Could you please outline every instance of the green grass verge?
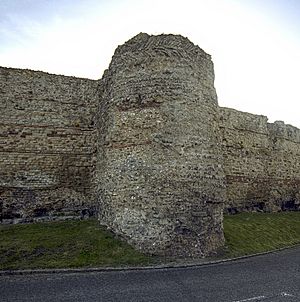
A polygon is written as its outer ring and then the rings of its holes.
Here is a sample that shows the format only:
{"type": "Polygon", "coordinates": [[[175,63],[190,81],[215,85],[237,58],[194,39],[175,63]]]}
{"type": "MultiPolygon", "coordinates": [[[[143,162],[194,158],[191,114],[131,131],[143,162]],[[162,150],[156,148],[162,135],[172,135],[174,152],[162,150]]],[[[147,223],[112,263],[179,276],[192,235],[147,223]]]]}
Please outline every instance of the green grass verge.
{"type": "Polygon", "coordinates": [[[100,266],[144,265],[150,261],[150,258],[138,252],[123,241],[116,240],[112,234],[100,227],[96,220],[85,220],[83,221],[75,221],[53,222],[19,225],[8,225],[0,226],[0,269],[49,268],[54,268],[100,266]]]}
{"type": "MultiPolygon", "coordinates": [[[[124,242],[119,240],[112,234],[100,226],[96,220],[87,220],[83,221],[72,221],[30,224],[22,225],[0,225],[0,269],[55,268],[122,266],[128,266],[145,265],[164,260],[146,256],[138,252],[124,242]]],[[[233,257],[267,251],[300,243],[300,212],[286,212],[273,214],[251,213],[246,213],[230,216],[225,214],[224,221],[224,226],[226,242],[226,252],[225,257],[233,257]]]]}
{"type": "Polygon", "coordinates": [[[224,220],[224,229],[227,251],[226,253],[228,257],[233,257],[257,253],[269,251],[298,244],[300,244],[300,212],[281,212],[279,213],[243,213],[235,215],[225,215],[224,220]]]}

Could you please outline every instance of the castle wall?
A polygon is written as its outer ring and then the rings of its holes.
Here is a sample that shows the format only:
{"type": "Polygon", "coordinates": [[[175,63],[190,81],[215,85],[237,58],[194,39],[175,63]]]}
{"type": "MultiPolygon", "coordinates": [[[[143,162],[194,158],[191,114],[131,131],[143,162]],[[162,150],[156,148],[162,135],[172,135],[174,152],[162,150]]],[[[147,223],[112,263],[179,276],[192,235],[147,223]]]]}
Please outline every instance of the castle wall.
{"type": "Polygon", "coordinates": [[[226,198],[220,146],[218,121],[219,117],[217,100],[213,84],[214,78],[213,66],[209,55],[183,37],[170,35],[154,36],[140,34],[118,48],[115,53],[108,71],[104,75],[104,92],[99,114],[101,136],[98,149],[105,161],[105,169],[100,163],[99,184],[99,219],[138,248],[148,253],[182,256],[202,256],[210,253],[223,245],[222,214],[223,205],[226,198]]]}
{"type": "Polygon", "coordinates": [[[274,211],[289,209],[299,209],[300,197],[300,130],[290,125],[286,125],[282,122],[268,123],[265,116],[250,114],[227,108],[220,108],[221,115],[220,130],[221,128],[224,163],[224,169],[226,176],[226,181],[228,202],[225,208],[230,212],[235,212],[249,210],[274,211]]]}
{"type": "Polygon", "coordinates": [[[184,37],[171,35],[150,36],[146,34],[140,34],[116,49],[109,68],[100,81],[53,75],[41,72],[0,67],[0,219],[2,223],[19,222],[47,219],[61,219],[88,216],[97,212],[100,222],[125,238],[134,246],[148,253],[177,256],[205,256],[217,250],[224,243],[223,228],[223,210],[233,213],[256,210],[261,211],[300,210],[300,130],[282,122],[268,123],[266,117],[219,107],[215,90],[213,65],[209,55],[184,37]]]}
{"type": "Polygon", "coordinates": [[[12,219],[17,219],[25,221],[34,217],[65,216],[79,216],[86,209],[91,208],[93,189],[92,181],[93,159],[95,152],[94,112],[97,105],[97,81],[49,74],[41,72],[8,68],[0,68],[0,198],[1,220],[8,222],[12,219]]]}

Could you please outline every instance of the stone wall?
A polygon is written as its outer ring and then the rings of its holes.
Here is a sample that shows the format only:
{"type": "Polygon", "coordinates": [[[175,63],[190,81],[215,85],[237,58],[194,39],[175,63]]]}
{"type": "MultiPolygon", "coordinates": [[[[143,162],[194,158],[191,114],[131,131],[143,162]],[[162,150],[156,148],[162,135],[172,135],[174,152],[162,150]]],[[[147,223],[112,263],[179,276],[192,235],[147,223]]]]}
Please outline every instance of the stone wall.
{"type": "Polygon", "coordinates": [[[104,75],[103,101],[99,111],[99,131],[100,171],[98,175],[99,191],[99,219],[138,248],[144,251],[162,255],[191,256],[201,256],[206,255],[223,245],[222,215],[223,205],[226,197],[220,145],[219,114],[216,94],[213,84],[214,78],[213,65],[209,55],[185,38],[171,35],[152,36],[140,34],[116,49],[108,71],[104,75]]]}
{"type": "Polygon", "coordinates": [[[23,222],[35,220],[72,218],[92,215],[97,211],[100,221],[122,236],[136,247],[148,253],[177,256],[205,256],[217,250],[224,242],[222,221],[224,209],[231,213],[256,210],[260,211],[299,210],[300,198],[300,130],[282,122],[268,123],[266,117],[219,107],[215,90],[213,65],[209,55],[185,38],[173,35],[150,36],[146,34],[140,34],[116,49],[109,68],[99,81],[49,74],[41,72],[0,67],[0,219],[2,223],[23,222]]]}
{"type": "Polygon", "coordinates": [[[228,211],[233,213],[241,211],[255,210],[262,211],[295,210],[299,209],[300,201],[300,130],[290,125],[286,125],[282,122],[268,123],[265,116],[250,114],[227,108],[221,108],[221,117],[220,128],[222,133],[224,164],[223,163],[227,184],[227,193],[228,201],[225,207],[228,211]]]}
{"type": "Polygon", "coordinates": [[[91,209],[94,201],[92,180],[93,160],[96,151],[95,146],[94,112],[97,105],[97,81],[49,74],[41,72],[8,68],[0,68],[0,196],[1,222],[8,222],[13,219],[23,221],[27,221],[33,218],[54,218],[58,216],[79,216],[91,209]]]}

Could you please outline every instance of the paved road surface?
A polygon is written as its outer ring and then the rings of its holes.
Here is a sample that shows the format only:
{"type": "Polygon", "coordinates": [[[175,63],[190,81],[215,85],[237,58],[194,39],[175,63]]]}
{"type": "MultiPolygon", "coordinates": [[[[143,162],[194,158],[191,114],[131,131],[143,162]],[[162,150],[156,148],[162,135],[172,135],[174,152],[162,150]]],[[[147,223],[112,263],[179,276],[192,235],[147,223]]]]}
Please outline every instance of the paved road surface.
{"type": "Polygon", "coordinates": [[[12,301],[17,302],[36,301],[49,302],[90,301],[121,302],[134,301],[195,302],[255,302],[259,301],[270,302],[288,302],[295,301],[300,302],[300,247],[271,254],[233,262],[190,268],[111,272],[103,272],[60,274],[53,274],[0,276],[0,302],[12,301]]]}

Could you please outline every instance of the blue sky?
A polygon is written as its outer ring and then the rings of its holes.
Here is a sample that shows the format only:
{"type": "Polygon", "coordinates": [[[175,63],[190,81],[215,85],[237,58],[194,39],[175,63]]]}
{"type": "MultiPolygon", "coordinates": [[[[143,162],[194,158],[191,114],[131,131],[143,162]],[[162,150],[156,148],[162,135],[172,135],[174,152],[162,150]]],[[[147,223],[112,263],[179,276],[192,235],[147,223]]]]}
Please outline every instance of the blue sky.
{"type": "Polygon", "coordinates": [[[116,47],[140,32],[146,32],[150,34],[171,33],[183,35],[212,55],[215,66],[216,79],[215,83],[220,105],[258,114],[268,115],[270,121],[282,120],[300,128],[300,91],[299,87],[300,71],[300,0],[294,0],[139,0],[0,0],[0,66],[25,68],[61,74],[98,79],[108,65],[116,47]]]}

